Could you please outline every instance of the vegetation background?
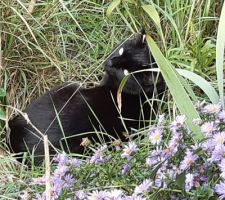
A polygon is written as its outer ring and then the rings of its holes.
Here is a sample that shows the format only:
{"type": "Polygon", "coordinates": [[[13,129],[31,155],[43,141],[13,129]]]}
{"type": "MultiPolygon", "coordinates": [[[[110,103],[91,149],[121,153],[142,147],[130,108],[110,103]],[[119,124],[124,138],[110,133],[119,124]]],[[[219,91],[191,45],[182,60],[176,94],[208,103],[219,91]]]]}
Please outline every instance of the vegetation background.
{"type": "MultiPolygon", "coordinates": [[[[176,0],[117,0],[111,1],[101,0],[0,0],[0,99],[1,103],[0,110],[0,117],[1,121],[0,132],[1,139],[0,144],[5,149],[5,128],[7,128],[7,120],[11,118],[13,113],[13,108],[22,110],[34,99],[53,87],[65,81],[75,81],[80,82],[87,87],[92,87],[98,84],[101,79],[103,72],[101,64],[104,59],[119,42],[144,27],[146,31],[156,42],[165,56],[171,63],[175,67],[189,70],[203,77],[214,86],[216,85],[216,39],[219,17],[222,9],[223,1],[217,0],[188,0],[184,1],[176,0]],[[151,5],[150,9],[144,9],[143,5],[151,5]],[[160,27],[157,23],[158,16],[160,20],[160,27]]],[[[10,156],[5,156],[0,159],[0,197],[7,199],[14,198],[24,184],[23,180],[31,177],[36,173],[42,173],[33,169],[25,175],[25,167],[16,164],[10,156]]],[[[202,99],[206,96],[197,87],[194,92],[202,99]]],[[[168,104],[173,105],[174,101],[170,100],[168,104]]]]}

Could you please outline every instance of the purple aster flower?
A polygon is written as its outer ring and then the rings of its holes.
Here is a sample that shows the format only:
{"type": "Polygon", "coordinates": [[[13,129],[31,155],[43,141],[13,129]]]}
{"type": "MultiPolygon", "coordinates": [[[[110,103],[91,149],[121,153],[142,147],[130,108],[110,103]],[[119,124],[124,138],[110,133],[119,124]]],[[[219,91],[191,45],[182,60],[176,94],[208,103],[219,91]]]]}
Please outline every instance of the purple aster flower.
{"type": "Polygon", "coordinates": [[[204,175],[200,177],[201,182],[205,183],[207,181],[207,177],[208,176],[204,175]]]}
{"type": "Polygon", "coordinates": [[[130,171],[131,167],[129,164],[125,164],[124,166],[123,164],[122,171],[122,175],[125,175],[130,171]]]}
{"type": "Polygon", "coordinates": [[[72,188],[76,182],[76,181],[71,174],[68,174],[64,176],[64,188],[68,189],[72,189],[72,188]]]}
{"type": "Polygon", "coordinates": [[[123,196],[122,198],[123,195],[123,192],[121,190],[115,189],[110,191],[107,193],[107,200],[123,200],[123,196]]]}
{"type": "Polygon", "coordinates": [[[83,200],[87,198],[87,194],[82,190],[78,190],[80,191],[77,191],[76,190],[75,195],[78,199],[79,200],[83,200]]]}
{"type": "Polygon", "coordinates": [[[107,146],[108,145],[104,145],[102,146],[97,150],[95,152],[93,156],[91,157],[90,162],[92,164],[100,164],[104,163],[110,159],[110,157],[105,157],[104,154],[105,150],[106,152],[107,146]]]}
{"type": "Polygon", "coordinates": [[[134,194],[142,194],[150,191],[151,189],[152,184],[153,186],[153,182],[149,179],[145,179],[141,184],[135,187],[134,194]]]}
{"type": "Polygon", "coordinates": [[[194,175],[190,173],[189,173],[185,175],[185,188],[186,192],[189,192],[190,190],[194,185],[194,175]]]}
{"type": "Polygon", "coordinates": [[[152,130],[151,130],[149,134],[149,138],[150,142],[154,145],[159,145],[162,139],[162,132],[160,128],[156,128],[152,130]]]}
{"type": "Polygon", "coordinates": [[[193,152],[191,152],[188,148],[185,153],[186,154],[184,158],[181,162],[180,168],[181,170],[185,170],[189,168],[198,158],[198,156],[193,154],[193,152]]]}
{"type": "Polygon", "coordinates": [[[219,113],[221,109],[221,105],[219,104],[209,104],[205,105],[202,109],[202,113],[207,114],[214,114],[219,113]]]}
{"type": "Polygon", "coordinates": [[[59,166],[66,165],[66,164],[68,160],[68,158],[65,152],[64,152],[60,154],[59,154],[53,158],[54,161],[58,163],[59,166]]]}
{"type": "Polygon", "coordinates": [[[33,199],[38,200],[46,200],[46,196],[45,193],[39,194],[40,193],[36,193],[35,196],[35,198],[33,199]]]}
{"type": "Polygon", "coordinates": [[[132,155],[133,153],[138,151],[137,145],[133,142],[129,142],[128,145],[125,145],[125,149],[124,147],[123,152],[121,156],[122,158],[126,158],[131,159],[132,157],[132,155]]]}
{"type": "Polygon", "coordinates": [[[217,134],[213,135],[213,141],[215,145],[216,146],[223,145],[225,141],[225,132],[221,132],[219,133],[215,133],[217,134]]]}
{"type": "Polygon", "coordinates": [[[140,195],[133,194],[132,196],[127,196],[122,200],[146,200],[146,198],[145,198],[140,195]]]}
{"type": "Polygon", "coordinates": [[[225,122],[225,110],[221,110],[223,111],[219,112],[217,118],[218,116],[218,119],[224,122],[225,122]]]}
{"type": "Polygon", "coordinates": [[[67,166],[58,166],[55,170],[53,175],[56,176],[60,177],[65,175],[69,170],[69,167],[67,166]]]}
{"type": "Polygon", "coordinates": [[[78,159],[74,158],[72,159],[71,159],[68,161],[70,166],[77,168],[81,168],[80,167],[82,163],[82,161],[78,159]]]}
{"type": "Polygon", "coordinates": [[[146,163],[148,167],[152,167],[153,166],[159,162],[161,161],[161,156],[160,158],[161,154],[161,151],[159,150],[153,150],[150,154],[146,159],[146,163]]]}
{"type": "Polygon", "coordinates": [[[212,153],[212,155],[210,159],[208,159],[212,161],[219,162],[223,157],[224,159],[225,151],[225,146],[223,145],[219,145],[218,147],[217,145],[212,153]]]}
{"type": "Polygon", "coordinates": [[[225,198],[225,182],[220,181],[220,183],[218,184],[216,184],[215,188],[215,192],[219,195],[219,199],[222,200],[224,200],[225,198]]]}
{"type": "Polygon", "coordinates": [[[208,137],[212,135],[213,131],[215,131],[216,130],[215,123],[212,121],[208,122],[205,122],[201,127],[201,131],[208,137]]]}
{"type": "Polygon", "coordinates": [[[166,177],[162,171],[160,170],[158,170],[154,181],[155,186],[160,188],[163,187],[161,188],[166,188],[167,186],[165,182],[164,181],[166,177]]]}
{"type": "Polygon", "coordinates": [[[98,191],[96,190],[92,192],[92,194],[91,192],[87,198],[89,200],[105,200],[107,196],[107,192],[103,191],[98,191]]]}
{"type": "Polygon", "coordinates": [[[180,116],[176,116],[175,120],[171,123],[170,128],[171,131],[174,132],[178,131],[179,129],[183,128],[184,124],[184,123],[186,119],[185,115],[178,115],[180,116]]]}
{"type": "Polygon", "coordinates": [[[208,139],[206,140],[201,144],[200,145],[203,150],[208,152],[212,152],[215,147],[215,145],[212,139],[208,139]]]}

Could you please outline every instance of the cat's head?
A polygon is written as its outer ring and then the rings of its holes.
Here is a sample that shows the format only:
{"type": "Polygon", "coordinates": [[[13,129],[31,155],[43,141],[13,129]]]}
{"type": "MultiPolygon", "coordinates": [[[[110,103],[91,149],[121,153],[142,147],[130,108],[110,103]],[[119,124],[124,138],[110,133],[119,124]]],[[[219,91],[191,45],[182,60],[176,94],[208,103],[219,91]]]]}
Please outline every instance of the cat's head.
{"type": "MultiPolygon", "coordinates": [[[[110,77],[113,82],[113,87],[118,88],[121,81],[124,77],[126,73],[130,73],[141,70],[152,68],[156,68],[157,66],[149,50],[144,31],[141,33],[137,34],[133,37],[125,41],[118,45],[108,57],[103,64],[106,72],[110,77]]],[[[124,86],[123,91],[127,93],[135,94],[139,93],[142,89],[146,92],[153,89],[154,81],[154,76],[156,76],[156,73],[149,72],[145,72],[137,73],[131,75],[124,86]]]]}

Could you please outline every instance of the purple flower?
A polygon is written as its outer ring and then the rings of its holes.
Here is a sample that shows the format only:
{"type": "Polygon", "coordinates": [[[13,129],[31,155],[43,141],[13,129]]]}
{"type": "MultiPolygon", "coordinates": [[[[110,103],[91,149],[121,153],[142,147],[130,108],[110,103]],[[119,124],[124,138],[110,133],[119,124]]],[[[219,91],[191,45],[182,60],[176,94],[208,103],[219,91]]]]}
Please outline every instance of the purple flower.
{"type": "Polygon", "coordinates": [[[133,194],[132,196],[127,196],[122,200],[146,200],[146,198],[145,198],[140,195],[133,194]]]}
{"type": "Polygon", "coordinates": [[[209,104],[205,105],[202,109],[202,113],[209,114],[215,114],[219,112],[220,112],[221,108],[221,105],[219,104],[209,104]]]}
{"type": "Polygon", "coordinates": [[[216,130],[215,123],[212,121],[208,122],[205,122],[201,127],[201,131],[208,137],[212,135],[213,131],[215,131],[216,130]]]}
{"type": "Polygon", "coordinates": [[[198,158],[198,156],[193,154],[194,153],[189,150],[186,150],[185,154],[186,154],[184,158],[181,162],[180,168],[181,170],[185,170],[189,168],[194,162],[195,164],[195,162],[198,158]]]}
{"type": "Polygon", "coordinates": [[[190,190],[194,185],[194,175],[190,173],[189,173],[185,175],[185,188],[186,192],[190,191],[190,190]]]}
{"type": "Polygon", "coordinates": [[[79,200],[83,200],[87,198],[87,194],[82,190],[78,190],[80,191],[77,191],[76,190],[75,195],[78,199],[79,200]]]}
{"type": "Polygon", "coordinates": [[[179,129],[183,128],[184,123],[186,119],[185,115],[179,115],[181,116],[176,116],[175,120],[171,123],[170,128],[171,131],[174,132],[178,131],[179,129]]]}
{"type": "Polygon", "coordinates": [[[152,167],[153,166],[159,162],[161,161],[160,154],[161,156],[161,151],[157,150],[153,150],[150,154],[146,159],[146,163],[148,167],[152,167]]]}
{"type": "Polygon", "coordinates": [[[125,149],[124,147],[123,152],[121,156],[122,158],[126,158],[131,159],[132,157],[132,155],[133,153],[138,151],[137,145],[133,142],[129,142],[128,145],[125,145],[125,149]]]}
{"type": "Polygon", "coordinates": [[[219,145],[221,146],[216,146],[213,152],[212,153],[211,159],[209,160],[213,161],[218,162],[223,158],[224,158],[225,152],[225,146],[223,145],[219,145]]]}
{"type": "Polygon", "coordinates": [[[219,133],[215,133],[217,134],[213,135],[213,141],[215,145],[215,146],[222,145],[224,144],[225,140],[225,132],[221,132],[219,133]]]}
{"type": "Polygon", "coordinates": [[[162,139],[162,132],[160,128],[156,128],[152,130],[151,130],[149,134],[149,138],[150,142],[154,145],[159,145],[162,139]]]}
{"type": "Polygon", "coordinates": [[[164,181],[166,177],[165,177],[164,173],[160,170],[158,170],[156,175],[154,183],[155,185],[156,186],[160,188],[163,187],[161,188],[166,188],[167,186],[165,182],[164,181]]]}
{"type": "Polygon", "coordinates": [[[71,189],[74,185],[76,182],[76,181],[71,174],[68,174],[64,176],[64,188],[69,189],[71,189]]]}
{"type": "Polygon", "coordinates": [[[203,150],[210,152],[212,152],[215,147],[215,145],[212,139],[208,139],[204,141],[200,146],[201,146],[203,150]]]}
{"type": "Polygon", "coordinates": [[[51,193],[51,199],[58,199],[58,198],[60,195],[64,186],[64,184],[65,182],[60,178],[55,177],[55,178],[52,184],[53,185],[51,193]]]}
{"type": "Polygon", "coordinates": [[[123,200],[122,195],[123,197],[123,192],[121,190],[115,189],[113,190],[111,190],[111,191],[107,193],[107,200],[123,200]]]}
{"type": "Polygon", "coordinates": [[[87,198],[89,200],[105,200],[107,196],[107,192],[103,191],[96,191],[98,190],[92,192],[92,194],[91,192],[87,198]]]}
{"type": "Polygon", "coordinates": [[[218,116],[218,119],[224,122],[225,122],[225,110],[221,110],[223,111],[219,112],[217,118],[218,116]]]}
{"type": "Polygon", "coordinates": [[[53,175],[56,176],[60,177],[65,175],[69,170],[69,167],[67,166],[58,166],[55,170],[53,175]]]}
{"type": "Polygon", "coordinates": [[[105,158],[104,153],[107,148],[107,145],[105,145],[101,146],[98,150],[96,150],[93,156],[91,157],[90,162],[92,164],[100,164],[104,163],[110,159],[110,157],[106,157],[105,158]]]}
{"type": "Polygon", "coordinates": [[[60,154],[59,154],[52,159],[59,164],[57,165],[59,166],[66,165],[66,164],[68,160],[68,158],[65,152],[64,152],[60,154]]]}
{"type": "Polygon", "coordinates": [[[82,163],[82,161],[75,158],[71,159],[69,161],[70,166],[77,168],[80,168],[80,166],[82,163]]]}
{"type": "Polygon", "coordinates": [[[136,186],[135,191],[134,189],[134,194],[142,194],[150,191],[151,189],[152,184],[153,186],[153,182],[149,179],[145,179],[140,185],[136,186]]]}
{"type": "Polygon", "coordinates": [[[124,166],[123,164],[122,171],[122,175],[125,175],[130,171],[131,167],[129,164],[125,164],[124,166]]]}
{"type": "Polygon", "coordinates": [[[225,182],[220,181],[220,183],[218,184],[216,184],[215,188],[215,192],[219,195],[219,199],[222,200],[224,200],[225,198],[225,182]]]}

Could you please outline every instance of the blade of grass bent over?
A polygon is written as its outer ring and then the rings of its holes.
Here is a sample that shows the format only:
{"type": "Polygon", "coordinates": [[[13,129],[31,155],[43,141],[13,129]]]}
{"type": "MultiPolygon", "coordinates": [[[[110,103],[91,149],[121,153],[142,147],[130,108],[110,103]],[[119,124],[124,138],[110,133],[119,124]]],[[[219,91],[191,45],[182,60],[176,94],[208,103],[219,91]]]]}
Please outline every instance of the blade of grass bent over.
{"type": "Polygon", "coordinates": [[[203,135],[200,131],[199,127],[195,126],[192,122],[194,118],[200,118],[199,115],[190,99],[182,85],[181,81],[181,78],[171,64],[168,62],[159,49],[152,38],[148,35],[146,39],[149,46],[151,52],[155,60],[158,65],[166,83],[172,95],[177,106],[181,113],[185,115],[187,119],[186,122],[189,129],[192,133],[194,141],[198,141],[202,139],[203,139],[203,135]]]}
{"type": "Polygon", "coordinates": [[[225,4],[224,2],[223,7],[221,13],[220,19],[219,21],[217,37],[216,46],[216,63],[217,79],[219,92],[220,96],[220,100],[223,107],[224,107],[224,95],[223,77],[224,79],[223,70],[224,52],[225,42],[225,4]]]}

